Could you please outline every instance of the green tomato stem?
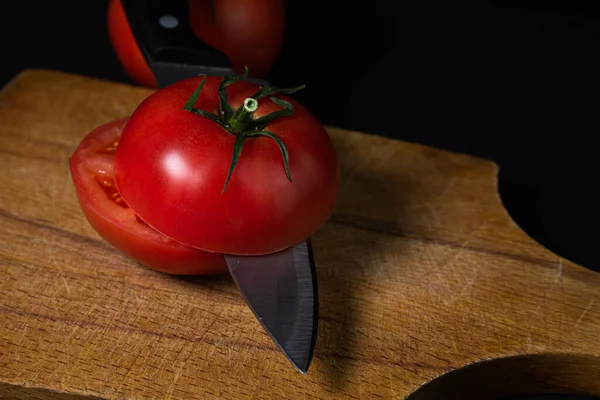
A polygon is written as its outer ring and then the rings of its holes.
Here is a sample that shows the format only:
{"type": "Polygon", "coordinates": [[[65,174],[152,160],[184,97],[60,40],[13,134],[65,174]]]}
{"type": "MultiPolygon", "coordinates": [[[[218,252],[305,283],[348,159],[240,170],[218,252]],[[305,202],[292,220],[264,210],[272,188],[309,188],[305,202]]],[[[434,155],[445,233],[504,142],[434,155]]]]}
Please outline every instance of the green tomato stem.
{"type": "Polygon", "coordinates": [[[280,149],[284,163],[284,171],[288,180],[292,182],[289,165],[289,156],[286,146],[276,134],[265,129],[270,124],[276,120],[285,117],[292,116],[294,112],[293,105],[288,101],[273,96],[277,94],[292,94],[304,88],[304,85],[293,88],[260,87],[256,93],[244,100],[243,105],[234,110],[229,103],[226,87],[248,76],[248,69],[245,67],[245,72],[240,75],[224,77],[219,85],[218,92],[220,108],[218,115],[195,107],[205,83],[206,77],[205,75],[198,87],[191,95],[182,108],[201,117],[207,118],[224,128],[236,137],[230,166],[222,193],[224,193],[228,185],[239,160],[243,147],[247,139],[263,137],[272,139],[280,149]],[[267,97],[273,102],[282,108],[262,117],[254,118],[254,114],[260,105],[258,100],[267,97]]]}
{"type": "Polygon", "coordinates": [[[253,116],[254,112],[258,109],[258,101],[253,98],[246,98],[242,106],[238,108],[229,120],[226,122],[233,132],[237,134],[243,134],[249,132],[252,128],[253,116]]]}

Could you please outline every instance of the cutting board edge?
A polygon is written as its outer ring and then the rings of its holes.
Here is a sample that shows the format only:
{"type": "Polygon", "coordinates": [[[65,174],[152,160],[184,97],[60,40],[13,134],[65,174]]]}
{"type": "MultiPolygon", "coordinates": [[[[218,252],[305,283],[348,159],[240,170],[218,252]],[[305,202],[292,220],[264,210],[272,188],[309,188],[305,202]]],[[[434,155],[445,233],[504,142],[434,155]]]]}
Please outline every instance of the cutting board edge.
{"type": "Polygon", "coordinates": [[[106,83],[117,86],[133,88],[137,90],[146,91],[151,94],[154,90],[152,89],[136,86],[125,82],[114,81],[101,78],[96,76],[64,71],[56,69],[32,67],[30,68],[26,68],[20,71],[7,81],[5,85],[0,88],[0,94],[5,91],[8,87],[22,79],[30,79],[32,78],[38,80],[47,76],[56,79],[57,76],[63,78],[74,78],[84,80],[91,80],[102,83],[106,83]]]}

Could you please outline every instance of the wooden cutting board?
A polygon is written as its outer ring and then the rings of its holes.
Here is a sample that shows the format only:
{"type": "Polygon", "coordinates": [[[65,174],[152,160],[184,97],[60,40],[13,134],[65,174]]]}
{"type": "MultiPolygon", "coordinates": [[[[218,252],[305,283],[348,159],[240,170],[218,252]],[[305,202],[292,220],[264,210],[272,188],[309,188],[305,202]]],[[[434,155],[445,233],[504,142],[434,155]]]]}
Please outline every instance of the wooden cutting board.
{"type": "Polygon", "coordinates": [[[437,399],[500,398],[505,395],[550,392],[600,394],[600,276],[546,251],[517,227],[502,206],[497,190],[498,167],[491,161],[330,127],[342,166],[341,192],[335,216],[312,237],[320,288],[320,327],[314,361],[307,375],[297,373],[263,331],[230,278],[175,278],[140,266],[101,240],[88,224],[77,204],[67,162],[80,140],[92,127],[129,114],[151,91],[130,86],[48,71],[30,70],[13,79],[0,95],[0,398],[31,399],[199,399],[203,398],[326,399],[365,399],[392,398],[437,399]]]}

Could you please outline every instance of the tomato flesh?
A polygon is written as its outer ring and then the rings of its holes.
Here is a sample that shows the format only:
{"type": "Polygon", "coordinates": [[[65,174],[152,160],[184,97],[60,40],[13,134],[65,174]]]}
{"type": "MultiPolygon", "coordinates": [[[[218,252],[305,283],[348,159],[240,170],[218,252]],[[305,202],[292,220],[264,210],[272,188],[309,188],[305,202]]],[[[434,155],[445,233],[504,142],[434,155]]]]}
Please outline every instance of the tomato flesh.
{"type": "Polygon", "coordinates": [[[140,219],[122,199],[114,178],[114,155],[123,129],[129,118],[110,122],[95,129],[84,138],[70,159],[70,169],[80,207],[93,229],[110,244],[147,267],[166,273],[182,275],[191,275],[216,274],[226,272],[227,268],[223,255],[204,251],[184,245],[167,237],[149,226],[140,219]]]}
{"type": "MultiPolygon", "coordinates": [[[[305,107],[286,96],[276,96],[293,104],[295,114],[272,121],[265,129],[277,135],[287,147],[292,181],[287,178],[281,151],[275,141],[266,137],[255,137],[247,139],[226,191],[222,193],[230,165],[236,136],[212,120],[182,109],[203,78],[189,78],[155,92],[140,104],[125,127],[115,155],[115,181],[123,198],[141,219],[163,234],[189,246],[217,253],[247,255],[269,254],[290,247],[309,237],[329,218],[334,209],[338,194],[340,173],[333,145],[323,126],[305,107]]],[[[209,75],[195,107],[214,113],[219,111],[218,88],[221,78],[209,75]]],[[[238,81],[227,88],[229,102],[235,110],[260,87],[247,81],[238,81]]],[[[258,118],[283,108],[268,98],[261,98],[253,117],[258,118]]]]}

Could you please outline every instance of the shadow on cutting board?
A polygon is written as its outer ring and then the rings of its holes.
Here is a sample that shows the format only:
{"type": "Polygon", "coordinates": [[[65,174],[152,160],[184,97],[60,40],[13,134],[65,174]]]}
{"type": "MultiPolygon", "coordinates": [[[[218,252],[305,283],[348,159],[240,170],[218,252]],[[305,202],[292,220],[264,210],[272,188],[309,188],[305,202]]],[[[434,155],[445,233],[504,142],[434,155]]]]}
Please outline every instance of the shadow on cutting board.
{"type": "MultiPolygon", "coordinates": [[[[374,221],[361,221],[364,217],[359,204],[353,203],[358,193],[369,193],[368,208],[390,210],[390,204],[401,204],[406,203],[400,195],[405,192],[392,185],[382,173],[372,172],[362,168],[347,168],[359,164],[360,160],[349,159],[342,162],[340,198],[337,209],[330,221],[321,230],[327,240],[318,240],[320,231],[313,241],[319,283],[320,311],[319,336],[314,356],[320,358],[324,369],[318,378],[323,380],[322,384],[341,391],[358,372],[359,364],[369,357],[358,350],[368,334],[363,328],[365,315],[359,304],[366,297],[371,298],[377,287],[369,284],[374,278],[385,273],[381,268],[389,268],[389,264],[381,262],[381,255],[385,253],[380,236],[365,230],[365,226],[374,221]]],[[[406,216],[397,214],[405,212],[405,207],[397,206],[395,215],[389,215],[390,220],[397,221],[404,220],[406,216]]],[[[403,252],[402,248],[396,248],[397,254],[403,252]]],[[[377,227],[373,230],[385,230],[385,228],[377,227]]]]}

